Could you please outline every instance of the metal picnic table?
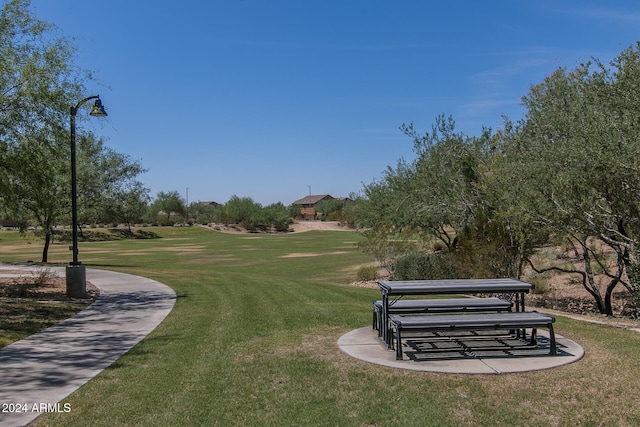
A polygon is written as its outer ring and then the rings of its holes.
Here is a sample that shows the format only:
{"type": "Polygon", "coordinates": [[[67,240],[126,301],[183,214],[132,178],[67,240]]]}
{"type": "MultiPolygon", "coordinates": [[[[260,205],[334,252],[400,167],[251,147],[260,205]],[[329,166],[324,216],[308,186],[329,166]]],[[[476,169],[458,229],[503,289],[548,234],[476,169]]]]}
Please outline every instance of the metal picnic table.
{"type": "Polygon", "coordinates": [[[504,279],[453,279],[431,280],[391,281],[380,280],[377,282],[382,295],[382,315],[381,334],[385,345],[390,346],[389,326],[388,321],[389,317],[389,306],[404,296],[411,295],[468,294],[483,294],[490,293],[515,294],[515,310],[525,312],[524,295],[534,288],[533,284],[514,279],[506,278],[504,279]]]}

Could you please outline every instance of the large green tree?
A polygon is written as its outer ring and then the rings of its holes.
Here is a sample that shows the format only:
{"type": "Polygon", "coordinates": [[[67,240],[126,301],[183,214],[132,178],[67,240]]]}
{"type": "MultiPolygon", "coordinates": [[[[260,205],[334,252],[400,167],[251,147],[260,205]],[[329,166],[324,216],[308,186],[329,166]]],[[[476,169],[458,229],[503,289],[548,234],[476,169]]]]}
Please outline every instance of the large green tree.
{"type": "Polygon", "coordinates": [[[265,227],[273,227],[277,231],[287,231],[291,222],[288,210],[286,206],[280,202],[277,202],[266,206],[262,209],[263,213],[265,227]]]}
{"type": "Polygon", "coordinates": [[[75,51],[69,40],[55,37],[52,26],[35,18],[29,11],[30,2],[26,0],[15,0],[5,3],[0,13],[0,199],[9,213],[22,219],[32,217],[45,231],[46,240],[42,260],[46,261],[52,228],[65,204],[60,196],[68,193],[68,185],[63,187],[62,178],[66,176],[62,153],[68,152],[59,145],[65,134],[63,124],[68,113],[68,106],[81,89],[81,79],[73,66],[72,57],[75,51]]]}
{"type": "Polygon", "coordinates": [[[622,278],[625,267],[630,261],[630,254],[638,245],[640,222],[640,170],[637,160],[640,156],[640,55],[637,46],[625,50],[607,66],[595,59],[572,70],[558,69],[541,83],[532,87],[529,94],[522,99],[527,112],[525,118],[504,135],[504,156],[495,172],[494,177],[516,216],[534,221],[561,236],[567,236],[580,253],[582,268],[564,269],[581,275],[584,288],[594,297],[601,313],[612,315],[611,297],[616,286],[621,283],[632,289],[622,278]],[[606,262],[601,250],[603,246],[616,255],[613,263],[606,262]],[[593,269],[601,270],[607,278],[606,283],[598,283],[593,269]]]}
{"type": "Polygon", "coordinates": [[[442,241],[450,250],[456,244],[455,237],[461,230],[473,222],[473,218],[480,202],[478,188],[481,177],[480,168],[483,162],[483,153],[490,133],[487,129],[480,138],[467,136],[455,130],[455,123],[451,117],[446,118],[442,115],[437,117],[431,131],[421,135],[411,125],[400,127],[414,142],[414,150],[418,156],[407,176],[409,180],[404,189],[408,203],[405,203],[406,219],[415,227],[427,231],[442,241]]]}
{"type": "Polygon", "coordinates": [[[233,195],[227,202],[224,207],[224,213],[226,218],[229,223],[239,224],[249,231],[256,231],[257,229],[264,228],[266,221],[262,206],[249,197],[240,197],[233,195]]]}
{"type": "Polygon", "coordinates": [[[394,258],[411,251],[425,252],[432,249],[423,243],[438,239],[447,249],[461,276],[466,277],[517,277],[521,274],[524,263],[533,244],[529,230],[518,228],[502,214],[502,205],[487,193],[484,180],[494,155],[494,140],[489,129],[484,129],[480,137],[471,137],[456,131],[453,119],[439,116],[430,132],[420,136],[411,125],[400,128],[414,140],[414,150],[417,156],[413,162],[400,161],[395,169],[388,168],[382,179],[365,187],[365,200],[358,209],[360,223],[365,227],[365,248],[387,267],[394,258]]]}
{"type": "Polygon", "coordinates": [[[161,221],[159,222],[165,225],[174,224],[176,214],[182,217],[186,217],[186,203],[176,190],[167,192],[161,191],[157,194],[155,199],[149,207],[147,214],[148,219],[154,222],[161,221]]]}
{"type": "MultiPolygon", "coordinates": [[[[39,20],[30,13],[28,0],[13,0],[5,3],[0,13],[0,201],[5,212],[25,223],[31,221],[41,228],[45,236],[42,261],[46,263],[54,226],[68,223],[70,208],[70,143],[69,128],[70,108],[83,98],[88,75],[77,70],[73,62],[75,50],[71,40],[59,36],[52,25],[39,20]]],[[[104,194],[122,187],[143,170],[138,163],[105,147],[102,141],[91,134],[84,134],[80,126],[78,133],[78,189],[81,211],[86,214],[100,204],[104,194]]]]}
{"type": "Polygon", "coordinates": [[[572,70],[560,68],[530,90],[522,100],[527,113],[516,124],[505,119],[504,127],[494,134],[484,131],[480,137],[467,137],[455,131],[452,120],[438,117],[431,133],[419,136],[409,124],[401,129],[413,138],[417,159],[410,163],[401,160],[395,169],[389,168],[381,179],[365,187],[365,199],[358,208],[360,222],[365,227],[366,249],[380,257],[394,256],[431,235],[441,240],[459,263],[470,267],[463,275],[520,275],[524,261],[528,261],[535,247],[544,244],[549,236],[569,242],[576,255],[574,265],[532,265],[537,271],[556,270],[579,274],[584,287],[594,298],[600,311],[611,316],[613,290],[622,283],[631,293],[640,293],[640,167],[640,47],[640,43],[626,49],[607,65],[595,59],[572,70]]]}

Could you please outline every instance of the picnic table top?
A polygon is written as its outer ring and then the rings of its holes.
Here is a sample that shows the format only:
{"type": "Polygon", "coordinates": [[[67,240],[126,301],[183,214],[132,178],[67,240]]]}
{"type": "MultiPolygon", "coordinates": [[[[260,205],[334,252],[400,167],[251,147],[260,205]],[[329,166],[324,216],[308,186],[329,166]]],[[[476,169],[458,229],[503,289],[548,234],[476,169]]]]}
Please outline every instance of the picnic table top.
{"type": "Polygon", "coordinates": [[[515,279],[450,279],[428,280],[394,281],[388,281],[380,280],[377,282],[382,293],[387,295],[432,294],[476,293],[503,292],[528,292],[535,287],[533,284],[515,279]]]}

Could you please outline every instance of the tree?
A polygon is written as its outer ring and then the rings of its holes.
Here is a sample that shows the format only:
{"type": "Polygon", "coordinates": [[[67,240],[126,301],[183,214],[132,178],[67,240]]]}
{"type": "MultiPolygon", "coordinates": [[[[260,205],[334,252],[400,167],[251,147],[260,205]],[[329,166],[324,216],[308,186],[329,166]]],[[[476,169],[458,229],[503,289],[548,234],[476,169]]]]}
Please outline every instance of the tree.
{"type": "Polygon", "coordinates": [[[21,139],[20,144],[12,144],[4,152],[2,158],[3,165],[0,169],[0,191],[2,195],[2,199],[12,216],[21,220],[21,223],[26,225],[29,219],[33,219],[42,229],[45,239],[42,255],[42,262],[47,262],[49,246],[53,236],[53,228],[61,218],[64,212],[68,212],[70,203],[69,197],[60,197],[69,194],[69,169],[68,165],[61,156],[58,142],[48,140],[46,135],[35,136],[30,135],[21,139]]]}
{"type": "Polygon", "coordinates": [[[66,206],[59,194],[67,194],[68,186],[64,187],[62,181],[66,175],[61,155],[69,150],[62,150],[61,142],[64,135],[64,124],[68,114],[68,106],[82,89],[81,80],[72,63],[73,47],[67,39],[52,37],[52,26],[33,17],[29,12],[29,0],[13,0],[4,5],[0,14],[0,200],[12,215],[25,220],[30,214],[44,230],[45,242],[42,259],[46,262],[52,227],[66,206]]]}
{"type": "MultiPolygon", "coordinates": [[[[24,224],[31,220],[41,227],[45,240],[41,262],[47,262],[49,246],[52,240],[54,227],[62,222],[68,222],[70,203],[69,191],[70,173],[67,132],[56,135],[43,131],[35,136],[32,132],[18,144],[13,144],[6,149],[3,156],[4,167],[0,173],[0,187],[4,200],[13,216],[21,219],[24,224]]],[[[104,217],[107,207],[125,213],[131,206],[114,207],[113,202],[117,200],[114,195],[122,194],[136,186],[134,178],[142,169],[140,165],[106,147],[92,135],[82,135],[78,159],[78,191],[82,216],[86,218],[95,217],[104,217]]],[[[142,195],[145,190],[139,189],[138,194],[142,195]]]]}
{"type": "Polygon", "coordinates": [[[415,251],[421,231],[412,227],[405,206],[408,195],[413,187],[411,176],[411,166],[400,160],[396,169],[388,167],[383,177],[365,186],[363,191],[364,195],[357,203],[358,208],[355,213],[357,222],[362,228],[362,233],[366,239],[359,245],[378,262],[380,266],[390,271],[395,258],[410,251],[415,251]]]}
{"type": "MultiPolygon", "coordinates": [[[[84,83],[90,77],[78,71],[73,62],[75,48],[68,39],[57,37],[54,26],[37,19],[29,13],[30,2],[26,0],[13,0],[4,4],[0,16],[0,201],[9,213],[23,222],[33,221],[40,226],[45,238],[42,261],[46,263],[54,226],[66,222],[70,208],[70,185],[69,110],[85,92],[84,83]]],[[[137,163],[105,147],[102,141],[93,135],[79,132],[78,146],[78,190],[80,213],[87,217],[95,216],[104,199],[104,195],[122,188],[144,169],[137,163]]]]}
{"type": "Polygon", "coordinates": [[[494,142],[490,130],[484,129],[480,137],[470,137],[456,131],[453,119],[439,115],[430,133],[419,135],[411,125],[400,127],[413,141],[417,158],[411,163],[401,160],[395,169],[388,168],[382,180],[365,187],[366,203],[358,203],[358,222],[366,228],[364,246],[385,266],[389,266],[394,258],[410,252],[425,252],[433,249],[427,246],[435,237],[451,255],[448,259],[454,261],[461,277],[519,277],[532,243],[525,230],[516,228],[502,213],[500,205],[491,203],[491,199],[485,192],[484,181],[494,153],[494,142]]]}
{"type": "Polygon", "coordinates": [[[287,207],[283,205],[280,201],[269,205],[263,208],[264,217],[267,225],[273,227],[277,231],[287,231],[289,227],[290,221],[289,213],[287,207]]]}
{"type": "Polygon", "coordinates": [[[156,195],[156,199],[151,204],[147,213],[148,218],[153,222],[160,220],[165,225],[173,224],[172,216],[178,215],[183,216],[186,214],[185,203],[177,191],[173,191],[165,192],[161,191],[156,195]],[[163,222],[162,217],[164,215],[166,219],[163,222]]]}
{"type": "Polygon", "coordinates": [[[217,222],[217,214],[219,206],[218,204],[204,204],[200,202],[192,202],[189,206],[189,214],[190,218],[194,218],[194,221],[200,224],[206,224],[214,222],[217,222]]]}
{"type": "MultiPolygon", "coordinates": [[[[129,203],[139,197],[143,198],[137,202],[148,203],[148,189],[144,189],[140,183],[135,180],[137,176],[146,171],[139,162],[131,160],[129,156],[118,153],[105,145],[103,140],[89,132],[78,137],[77,171],[78,177],[78,200],[80,224],[84,218],[90,223],[99,218],[104,218],[108,209],[114,209],[113,202],[119,200],[125,201],[129,195],[133,196],[129,203]]],[[[133,206],[123,206],[115,208],[121,215],[133,206]]]]}
{"type": "Polygon", "coordinates": [[[295,218],[295,219],[303,217],[302,216],[301,209],[300,205],[295,205],[293,204],[288,206],[288,216],[291,218],[295,218]]]}
{"type": "Polygon", "coordinates": [[[51,24],[39,20],[30,14],[28,0],[13,0],[6,3],[0,12],[0,140],[3,146],[21,143],[25,136],[39,133],[43,129],[56,132],[64,122],[68,122],[69,106],[78,99],[83,91],[82,82],[88,78],[77,71],[72,60],[76,49],[68,39],[57,37],[51,24]]]}
{"type": "Polygon", "coordinates": [[[247,231],[254,231],[259,228],[264,228],[266,224],[266,220],[263,213],[261,205],[248,197],[239,197],[234,194],[225,205],[224,210],[226,218],[228,222],[242,225],[247,231]]]}
{"type": "Polygon", "coordinates": [[[483,160],[483,149],[489,139],[489,131],[485,130],[480,138],[469,137],[455,130],[455,123],[451,117],[446,118],[442,115],[437,117],[431,132],[421,136],[414,129],[412,125],[400,127],[404,133],[414,139],[414,150],[418,156],[408,177],[410,181],[406,190],[408,199],[407,206],[408,210],[406,218],[414,227],[427,231],[440,240],[450,249],[454,248],[457,242],[455,237],[460,230],[473,222],[474,215],[479,203],[478,184],[481,179],[480,166],[483,160]]]}
{"type": "Polygon", "coordinates": [[[581,65],[574,70],[558,69],[541,83],[532,87],[529,94],[522,99],[527,111],[525,118],[504,135],[504,157],[494,175],[516,215],[530,219],[573,242],[581,256],[582,269],[565,269],[555,266],[548,268],[581,274],[584,288],[594,297],[601,312],[612,316],[611,297],[616,286],[622,282],[632,292],[632,287],[621,279],[633,249],[638,247],[638,231],[640,227],[640,169],[636,161],[640,156],[640,109],[640,88],[637,83],[640,76],[640,53],[637,46],[626,50],[611,63],[613,69],[609,69],[598,60],[581,65]],[[612,265],[604,262],[599,248],[604,245],[616,255],[612,265]],[[594,278],[594,265],[603,270],[608,282],[601,284],[594,278]]]}
{"type": "Polygon", "coordinates": [[[141,219],[144,214],[151,199],[149,195],[149,189],[144,187],[142,183],[138,181],[132,181],[127,187],[122,187],[110,192],[107,198],[108,201],[106,210],[107,215],[119,222],[123,222],[127,224],[129,232],[131,232],[131,224],[141,219]]]}
{"type": "Polygon", "coordinates": [[[330,199],[328,200],[322,200],[317,203],[314,208],[316,214],[320,213],[320,218],[323,220],[332,220],[339,219],[341,215],[340,215],[344,206],[344,202],[339,199],[330,199]]]}
{"type": "Polygon", "coordinates": [[[349,201],[344,205],[342,212],[342,222],[349,226],[351,228],[359,228],[358,217],[358,213],[361,208],[363,203],[363,199],[360,193],[351,192],[348,197],[349,201]]]}

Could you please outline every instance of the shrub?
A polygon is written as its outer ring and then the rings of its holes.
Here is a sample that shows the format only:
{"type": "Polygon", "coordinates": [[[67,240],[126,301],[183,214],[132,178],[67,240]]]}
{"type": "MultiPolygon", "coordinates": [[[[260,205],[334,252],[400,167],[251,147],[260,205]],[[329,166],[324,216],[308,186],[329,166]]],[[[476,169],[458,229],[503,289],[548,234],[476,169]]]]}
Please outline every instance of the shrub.
{"type": "Polygon", "coordinates": [[[32,273],[32,281],[35,286],[44,286],[52,280],[58,277],[56,273],[52,271],[48,268],[40,268],[34,273],[32,273]]]}
{"type": "Polygon", "coordinates": [[[403,256],[399,258],[392,264],[393,280],[412,280],[457,278],[456,270],[447,253],[423,253],[415,252],[403,256]]]}
{"type": "Polygon", "coordinates": [[[52,280],[58,277],[54,272],[47,268],[41,268],[33,272],[29,272],[28,275],[24,275],[17,278],[9,285],[0,291],[0,295],[11,298],[26,298],[33,294],[35,289],[46,285],[52,280]]]}
{"type": "Polygon", "coordinates": [[[550,289],[550,287],[547,276],[542,275],[537,275],[526,278],[526,280],[534,285],[532,292],[532,294],[536,294],[541,295],[548,293],[550,289]]]}
{"type": "Polygon", "coordinates": [[[376,266],[363,266],[358,269],[357,274],[358,280],[363,281],[372,281],[377,279],[377,275],[378,269],[376,266]]]}
{"type": "Polygon", "coordinates": [[[443,241],[437,240],[438,241],[434,241],[432,245],[432,250],[435,252],[439,252],[446,251],[447,249],[447,247],[443,241]]]}

